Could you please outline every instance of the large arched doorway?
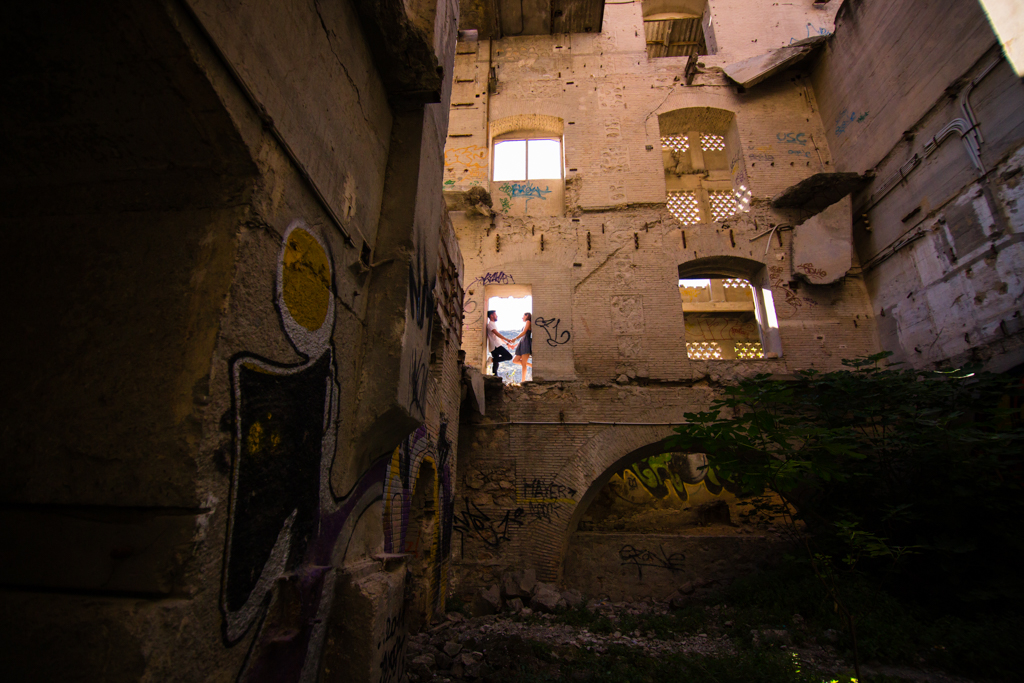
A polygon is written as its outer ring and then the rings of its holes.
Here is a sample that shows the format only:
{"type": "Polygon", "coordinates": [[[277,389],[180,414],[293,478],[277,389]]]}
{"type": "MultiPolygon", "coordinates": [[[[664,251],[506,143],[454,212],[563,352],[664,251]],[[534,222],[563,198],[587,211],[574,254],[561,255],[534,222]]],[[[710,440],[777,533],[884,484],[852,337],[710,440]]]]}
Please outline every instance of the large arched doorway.
{"type": "Polygon", "coordinates": [[[578,507],[563,558],[562,581],[566,588],[575,588],[588,595],[613,599],[666,599],[682,588],[687,591],[723,584],[740,575],[749,574],[778,555],[781,546],[776,527],[766,518],[751,514],[750,507],[736,495],[737,489],[717,475],[703,454],[672,451],[661,441],[633,451],[613,464],[592,484],[578,507]]]}

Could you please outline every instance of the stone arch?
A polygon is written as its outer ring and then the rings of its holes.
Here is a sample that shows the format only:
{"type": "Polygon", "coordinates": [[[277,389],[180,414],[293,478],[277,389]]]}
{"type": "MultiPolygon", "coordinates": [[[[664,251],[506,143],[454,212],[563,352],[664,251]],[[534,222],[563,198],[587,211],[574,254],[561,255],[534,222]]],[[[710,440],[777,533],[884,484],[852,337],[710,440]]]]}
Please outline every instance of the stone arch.
{"type": "MultiPolygon", "coordinates": [[[[549,499],[574,500],[574,505],[555,504],[549,518],[537,522],[531,533],[531,547],[524,548],[529,566],[535,567],[539,578],[548,581],[557,581],[561,579],[562,559],[583,512],[621,463],[661,452],[665,439],[674,434],[670,426],[653,425],[649,426],[610,426],[599,432],[570,456],[547,488],[552,493],[549,499]]],[[[532,491],[525,502],[547,500],[546,494],[538,495],[532,491]]]]}
{"type": "Polygon", "coordinates": [[[554,136],[562,137],[564,130],[564,121],[560,117],[541,114],[521,114],[508,116],[493,120],[489,125],[490,139],[509,133],[517,131],[533,131],[542,132],[554,136]]]}
{"type": "Polygon", "coordinates": [[[675,109],[658,114],[659,129],[662,135],[685,133],[694,130],[725,136],[735,124],[736,117],[735,112],[725,109],[703,106],[701,107],[687,107],[675,109]]]}

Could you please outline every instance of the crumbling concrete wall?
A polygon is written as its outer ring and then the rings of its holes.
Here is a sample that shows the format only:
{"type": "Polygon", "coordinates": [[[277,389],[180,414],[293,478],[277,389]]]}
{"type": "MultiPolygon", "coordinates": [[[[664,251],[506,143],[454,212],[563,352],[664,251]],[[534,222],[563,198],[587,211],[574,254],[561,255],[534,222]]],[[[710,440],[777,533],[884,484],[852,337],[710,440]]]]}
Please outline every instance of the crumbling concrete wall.
{"type": "MultiPolygon", "coordinates": [[[[781,74],[743,93],[722,74],[721,66],[748,54],[749,36],[739,30],[719,32],[720,55],[704,56],[687,86],[686,58],[647,59],[640,5],[608,5],[602,34],[514,38],[458,44],[455,81],[465,94],[454,97],[444,179],[450,199],[488,181],[489,123],[539,116],[560,118],[564,127],[565,201],[562,215],[528,216],[493,195],[493,217],[476,210],[452,213],[466,263],[466,291],[463,345],[470,365],[485,367],[483,327],[489,286],[509,282],[532,288],[534,322],[534,384],[503,389],[490,385],[485,419],[462,426],[453,554],[462,591],[490,586],[509,568],[535,568],[544,581],[559,578],[575,526],[606,479],[667,437],[686,412],[707,407],[721,385],[759,372],[785,374],[804,369],[837,370],[841,360],[878,351],[874,323],[864,282],[853,272],[826,286],[800,280],[793,259],[791,227],[811,218],[810,210],[771,208],[770,198],[813,174],[834,170],[811,85],[797,70],[781,74]],[[774,302],[781,356],[749,361],[697,361],[687,356],[688,323],[683,314],[678,284],[680,266],[739,264],[748,280],[760,275],[774,302]],[[721,221],[684,225],[667,209],[661,121],[713,121],[731,151],[728,174],[738,192],[750,192],[750,208],[721,221]],[[493,66],[497,91],[489,96],[486,78],[493,66]]],[[[780,11],[765,3],[748,14],[763,23],[780,11]]],[[[803,16],[791,26],[804,31],[803,16]]]]}
{"type": "Polygon", "coordinates": [[[22,257],[12,268],[11,350],[5,363],[2,499],[4,661],[1,668],[20,680],[398,680],[406,590],[423,593],[421,622],[444,607],[461,380],[459,356],[462,260],[440,193],[447,104],[450,76],[458,9],[450,3],[389,13],[384,23],[358,13],[355,3],[217,3],[126,2],[84,11],[44,2],[8,14],[2,44],[12,70],[1,115],[8,133],[2,164],[5,229],[22,257]],[[436,471],[421,583],[408,586],[406,514],[424,461],[436,471]],[[404,63],[423,80],[386,78],[367,36],[394,31],[405,43],[404,63]],[[353,631],[373,643],[347,659],[323,655],[353,631]],[[396,215],[388,189],[398,192],[408,211],[396,215]]]}
{"type": "Polygon", "coordinates": [[[1019,113],[1024,105],[1024,88],[1005,59],[979,3],[967,0],[938,7],[926,2],[905,3],[897,8],[881,1],[848,2],[837,17],[837,28],[814,71],[813,82],[831,148],[840,171],[874,172],[874,180],[854,199],[856,245],[876,317],[881,344],[898,360],[919,367],[976,360],[987,361],[992,369],[1008,369],[1024,360],[1020,305],[1024,290],[1018,202],[1024,124],[1019,113]]]}

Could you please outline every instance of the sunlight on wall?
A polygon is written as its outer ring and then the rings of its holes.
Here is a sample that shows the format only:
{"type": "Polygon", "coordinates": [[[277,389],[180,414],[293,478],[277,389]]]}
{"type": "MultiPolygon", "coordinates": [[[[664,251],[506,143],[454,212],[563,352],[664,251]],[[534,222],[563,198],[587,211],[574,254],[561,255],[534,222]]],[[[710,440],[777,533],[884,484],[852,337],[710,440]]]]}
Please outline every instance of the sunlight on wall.
{"type": "Polygon", "coordinates": [[[1024,5],[1018,0],[979,0],[988,16],[989,20],[1003,47],[1007,58],[1018,76],[1024,76],[1024,5]]]}

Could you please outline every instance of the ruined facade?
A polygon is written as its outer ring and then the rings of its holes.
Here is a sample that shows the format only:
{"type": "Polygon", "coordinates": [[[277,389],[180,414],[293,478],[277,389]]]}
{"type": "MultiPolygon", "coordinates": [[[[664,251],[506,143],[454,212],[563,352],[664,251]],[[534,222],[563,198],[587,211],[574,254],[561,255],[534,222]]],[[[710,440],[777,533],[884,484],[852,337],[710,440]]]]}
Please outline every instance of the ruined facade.
{"type": "Polygon", "coordinates": [[[745,0],[538,0],[237,2],[150,0],[93,4],[31,3],[5,13],[0,190],[12,257],[5,270],[9,298],[0,463],[2,671],[18,681],[401,681],[406,634],[435,619],[453,593],[469,594],[520,568],[595,596],[660,598],[686,580],[696,584],[749,572],[777,552],[771,528],[739,518],[733,494],[696,453],[666,453],[663,441],[688,411],[706,408],[722,385],[753,374],[839,369],[842,359],[886,350],[920,367],[977,358],[1000,370],[1020,364],[1022,88],[976,1],[884,3],[880,0],[775,3],[745,0]],[[521,387],[485,378],[484,315],[492,297],[532,297],[534,366],[521,387]]]}
{"type": "Polygon", "coordinates": [[[450,2],[174,2],[36,3],[9,10],[4,23],[3,184],[4,224],[18,258],[5,269],[9,307],[2,439],[3,669],[8,678],[27,681],[295,680],[398,681],[402,672],[406,618],[421,623],[444,609],[453,479],[459,419],[462,258],[439,190],[459,7],[450,2]]]}
{"type": "Polygon", "coordinates": [[[529,290],[535,323],[532,381],[516,387],[489,382],[486,415],[465,419],[461,433],[453,550],[460,589],[468,593],[498,582],[507,571],[533,568],[540,578],[608,597],[665,597],[681,583],[715,581],[749,571],[771,554],[772,528],[745,524],[715,472],[693,467],[700,454],[666,454],[662,442],[688,411],[706,408],[720,385],[762,372],[783,377],[798,371],[842,369],[841,360],[889,350],[897,360],[925,367],[977,358],[999,371],[1020,364],[1021,219],[1016,207],[1022,135],[1019,100],[1024,91],[977,2],[965,0],[954,9],[924,3],[842,2],[646,2],[606,4],[601,33],[506,37],[458,43],[445,166],[445,191],[466,264],[463,347],[469,364],[486,373],[483,324],[493,298],[529,290]],[[564,161],[561,174],[529,168],[537,141],[557,141],[564,161]],[[633,515],[612,509],[634,493],[633,515]],[[505,146],[525,159],[504,168],[505,146]]]}

